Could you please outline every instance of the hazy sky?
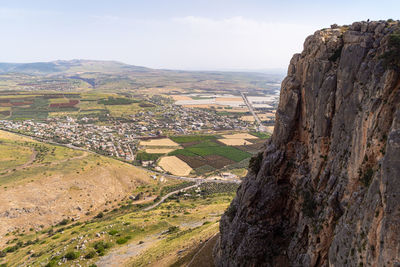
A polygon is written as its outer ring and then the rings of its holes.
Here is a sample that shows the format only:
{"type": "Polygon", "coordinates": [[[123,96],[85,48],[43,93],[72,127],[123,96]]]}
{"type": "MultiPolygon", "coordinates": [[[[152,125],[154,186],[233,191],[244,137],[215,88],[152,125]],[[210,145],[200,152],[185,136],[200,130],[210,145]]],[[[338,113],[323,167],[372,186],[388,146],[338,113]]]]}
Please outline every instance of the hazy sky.
{"type": "Polygon", "coordinates": [[[159,68],[186,69],[253,69],[286,68],[293,53],[301,52],[304,39],[318,29],[328,27],[333,23],[348,24],[354,21],[373,19],[399,19],[400,1],[338,0],[331,1],[289,0],[272,1],[264,0],[202,0],[144,0],[140,1],[108,0],[46,0],[0,0],[0,62],[25,62],[48,61],[59,59],[93,59],[116,60],[131,64],[159,68]]]}

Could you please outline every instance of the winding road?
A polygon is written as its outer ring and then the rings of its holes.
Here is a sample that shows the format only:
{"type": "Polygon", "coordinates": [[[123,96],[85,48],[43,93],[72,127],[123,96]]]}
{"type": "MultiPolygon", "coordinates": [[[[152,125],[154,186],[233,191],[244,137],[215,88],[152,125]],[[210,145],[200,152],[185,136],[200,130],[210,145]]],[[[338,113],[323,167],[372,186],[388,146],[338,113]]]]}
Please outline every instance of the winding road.
{"type": "Polygon", "coordinates": [[[194,185],[193,185],[174,191],[169,193],[164,196],[156,203],[150,206],[143,209],[145,211],[151,210],[152,209],[158,206],[163,203],[166,199],[172,195],[176,194],[180,192],[183,192],[189,189],[199,186],[202,182],[198,182],[194,185]]]}

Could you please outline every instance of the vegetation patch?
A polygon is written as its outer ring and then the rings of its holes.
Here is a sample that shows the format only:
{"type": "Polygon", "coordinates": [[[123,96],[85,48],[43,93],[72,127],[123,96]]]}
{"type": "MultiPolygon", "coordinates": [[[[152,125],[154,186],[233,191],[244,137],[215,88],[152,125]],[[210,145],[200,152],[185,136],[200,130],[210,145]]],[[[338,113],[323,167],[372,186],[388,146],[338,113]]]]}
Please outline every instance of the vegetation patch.
{"type": "Polygon", "coordinates": [[[259,152],[256,156],[252,157],[249,162],[249,168],[253,173],[258,174],[259,170],[260,170],[263,158],[263,152],[259,152]]]}
{"type": "Polygon", "coordinates": [[[370,187],[369,186],[372,180],[374,174],[374,170],[372,168],[368,168],[364,173],[360,179],[361,183],[366,187],[370,187]]]}
{"type": "Polygon", "coordinates": [[[142,152],[138,152],[136,156],[136,160],[139,161],[155,161],[163,155],[163,154],[150,153],[142,152]]]}
{"type": "Polygon", "coordinates": [[[133,99],[123,98],[108,97],[107,99],[102,99],[97,101],[98,104],[109,105],[129,105],[134,103],[138,103],[141,102],[133,99]]]}
{"type": "Polygon", "coordinates": [[[213,167],[207,164],[208,165],[204,165],[195,169],[196,174],[200,175],[204,175],[210,173],[217,170],[213,167]]]}
{"type": "Polygon", "coordinates": [[[179,149],[172,152],[168,155],[178,155],[180,154],[188,156],[199,156],[203,157],[211,155],[218,155],[232,160],[238,162],[250,156],[250,153],[228,146],[225,146],[212,141],[207,140],[199,144],[189,147],[183,149],[179,149]]]}
{"type": "Polygon", "coordinates": [[[271,137],[271,134],[263,132],[251,132],[250,134],[255,136],[261,139],[267,139],[271,137]]]}
{"type": "Polygon", "coordinates": [[[381,57],[383,60],[384,67],[387,69],[399,70],[400,68],[400,33],[394,33],[389,36],[388,46],[390,51],[385,52],[381,57]]]}
{"type": "Polygon", "coordinates": [[[189,136],[172,136],[169,138],[176,142],[182,144],[182,143],[201,142],[208,140],[216,140],[217,138],[217,136],[209,135],[193,135],[189,136]]]}

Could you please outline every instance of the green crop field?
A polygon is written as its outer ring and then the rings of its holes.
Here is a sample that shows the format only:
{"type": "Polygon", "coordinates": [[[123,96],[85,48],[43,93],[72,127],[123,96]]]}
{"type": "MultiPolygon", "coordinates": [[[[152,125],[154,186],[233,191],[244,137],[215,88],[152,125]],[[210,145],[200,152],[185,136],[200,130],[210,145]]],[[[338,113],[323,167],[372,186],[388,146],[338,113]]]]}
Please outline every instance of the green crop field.
{"type": "Polygon", "coordinates": [[[154,161],[158,159],[159,157],[163,155],[164,154],[157,154],[142,152],[138,152],[136,156],[136,160],[141,161],[154,161]]]}
{"type": "Polygon", "coordinates": [[[182,149],[178,149],[168,154],[171,155],[177,155],[181,154],[187,156],[202,156],[202,157],[210,155],[218,155],[232,160],[238,162],[251,156],[251,154],[249,153],[230,146],[227,146],[208,140],[198,144],[182,149]]]}
{"type": "Polygon", "coordinates": [[[251,132],[250,134],[255,136],[261,139],[268,139],[271,135],[270,133],[258,132],[251,132]]]}
{"type": "Polygon", "coordinates": [[[220,137],[212,135],[193,135],[187,136],[187,135],[185,136],[171,136],[170,139],[178,143],[187,143],[196,142],[200,142],[208,140],[214,140],[220,137]]]}

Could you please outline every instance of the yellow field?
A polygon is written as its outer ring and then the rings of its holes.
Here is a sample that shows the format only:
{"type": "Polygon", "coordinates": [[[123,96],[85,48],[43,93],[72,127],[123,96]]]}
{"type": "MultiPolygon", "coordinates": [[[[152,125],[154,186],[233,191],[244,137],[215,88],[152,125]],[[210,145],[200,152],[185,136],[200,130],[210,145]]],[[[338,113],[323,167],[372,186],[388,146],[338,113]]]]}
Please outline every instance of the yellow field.
{"type": "Polygon", "coordinates": [[[229,146],[235,146],[248,145],[252,144],[252,143],[244,139],[236,138],[234,139],[219,139],[217,140],[229,146]]]}
{"type": "Polygon", "coordinates": [[[149,148],[151,149],[146,149],[145,152],[151,154],[166,154],[175,150],[176,149],[166,148],[149,148]]]}
{"type": "Polygon", "coordinates": [[[243,99],[240,97],[218,97],[217,96],[216,101],[229,102],[235,101],[239,102],[243,102],[243,99]]]}
{"type": "Polygon", "coordinates": [[[253,116],[249,115],[250,116],[242,116],[240,119],[243,121],[254,122],[255,120],[253,116]]]}
{"type": "Polygon", "coordinates": [[[49,117],[52,118],[64,116],[77,116],[81,113],[78,111],[67,111],[65,112],[53,112],[49,113],[49,117]]]}
{"type": "Polygon", "coordinates": [[[138,112],[138,111],[142,109],[137,102],[132,104],[128,105],[108,105],[107,108],[110,112],[112,116],[121,116],[134,114],[138,112]]]}
{"type": "Polygon", "coordinates": [[[224,112],[229,112],[234,113],[243,112],[243,113],[248,111],[248,109],[246,108],[239,108],[235,107],[237,108],[227,109],[223,109],[224,112]]]}
{"type": "Polygon", "coordinates": [[[25,98],[34,97],[38,95],[1,95],[0,98],[13,98],[11,99],[20,98],[25,98]]]}
{"type": "Polygon", "coordinates": [[[51,104],[56,103],[68,103],[69,101],[69,99],[67,98],[52,98],[54,99],[49,99],[49,101],[51,104]]]}
{"type": "Polygon", "coordinates": [[[273,133],[274,129],[274,126],[268,126],[266,127],[268,132],[273,133]]]}
{"type": "Polygon", "coordinates": [[[97,102],[93,101],[81,101],[78,105],[78,106],[81,110],[94,109],[103,109],[105,108],[103,104],[98,104],[97,102]]]}
{"type": "Polygon", "coordinates": [[[169,156],[161,158],[158,164],[161,167],[166,171],[171,173],[174,175],[186,176],[189,175],[192,170],[192,168],[186,163],[175,156],[169,156]]]}
{"type": "Polygon", "coordinates": [[[223,135],[222,134],[223,138],[228,139],[258,139],[258,137],[251,135],[247,133],[236,133],[238,134],[223,135]]]}
{"type": "Polygon", "coordinates": [[[184,100],[192,100],[192,98],[188,96],[180,95],[171,95],[171,96],[175,101],[184,100]]]}
{"type": "Polygon", "coordinates": [[[182,106],[190,108],[209,108],[213,107],[218,108],[218,107],[222,108],[224,106],[213,104],[189,104],[187,105],[182,105],[182,106]]]}
{"type": "Polygon", "coordinates": [[[175,142],[168,138],[163,138],[161,139],[152,139],[148,141],[141,141],[139,145],[142,146],[152,146],[169,147],[179,147],[179,144],[175,143],[175,142]]]}

